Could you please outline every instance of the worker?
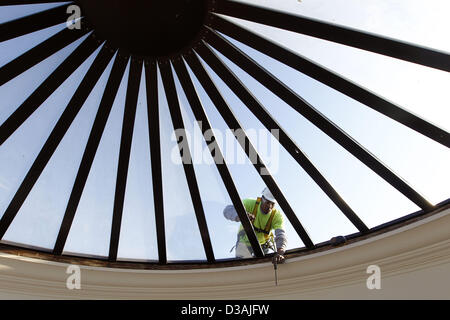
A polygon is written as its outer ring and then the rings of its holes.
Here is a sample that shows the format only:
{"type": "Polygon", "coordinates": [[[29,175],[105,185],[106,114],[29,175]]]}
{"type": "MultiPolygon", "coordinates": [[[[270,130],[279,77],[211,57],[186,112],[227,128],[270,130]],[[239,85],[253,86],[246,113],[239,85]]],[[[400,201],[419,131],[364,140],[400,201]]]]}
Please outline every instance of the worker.
{"type": "MultiPolygon", "coordinates": [[[[244,199],[243,204],[255,231],[258,240],[265,254],[268,253],[270,246],[270,239],[273,235],[272,230],[276,231],[274,240],[277,251],[274,256],[275,262],[280,263],[284,262],[284,255],[287,243],[287,237],[284,228],[283,216],[279,210],[275,209],[276,201],[269,189],[266,187],[262,192],[262,196],[256,199],[244,199]]],[[[235,248],[237,258],[249,258],[253,256],[253,250],[241,223],[239,229],[235,248]]],[[[241,222],[233,205],[227,205],[223,212],[226,219],[237,222],[241,222]]]]}

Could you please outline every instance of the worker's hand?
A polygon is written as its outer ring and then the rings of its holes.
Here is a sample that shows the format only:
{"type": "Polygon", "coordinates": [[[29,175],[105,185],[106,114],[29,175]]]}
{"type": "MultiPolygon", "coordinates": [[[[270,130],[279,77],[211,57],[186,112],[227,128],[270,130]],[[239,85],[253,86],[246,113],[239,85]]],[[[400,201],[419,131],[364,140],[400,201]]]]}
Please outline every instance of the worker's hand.
{"type": "Polygon", "coordinates": [[[285,262],[285,258],[284,255],[285,251],[282,249],[278,249],[274,256],[273,257],[273,263],[283,263],[285,262]]]}
{"type": "Polygon", "coordinates": [[[251,213],[247,212],[248,218],[249,216],[250,222],[254,223],[252,222],[255,220],[255,216],[251,213]]]}

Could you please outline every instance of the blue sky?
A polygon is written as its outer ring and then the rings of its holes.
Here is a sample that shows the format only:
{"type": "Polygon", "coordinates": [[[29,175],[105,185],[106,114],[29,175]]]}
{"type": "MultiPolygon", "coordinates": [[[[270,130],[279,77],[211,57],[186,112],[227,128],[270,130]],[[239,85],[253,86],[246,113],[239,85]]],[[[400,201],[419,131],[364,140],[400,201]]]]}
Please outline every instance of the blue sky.
{"type": "MultiPolygon", "coordinates": [[[[235,41],[230,40],[362,144],[434,204],[448,198],[450,187],[450,150],[389,119],[300,73],[235,41]]],[[[356,82],[447,130],[450,126],[450,74],[443,72],[297,34],[230,18],[234,22],[241,24],[356,82]]],[[[366,224],[371,227],[415,211],[417,207],[278,98],[225,58],[218,54],[271,113],[366,224]]],[[[110,63],[5,235],[4,240],[47,248],[53,247],[88,136],[111,68],[110,63]]],[[[450,23],[444,14],[450,9],[447,1],[340,1],[249,1],[254,3],[368,31],[450,52],[450,41],[446,35],[450,23]]],[[[118,93],[66,244],[65,251],[106,257],[108,251],[118,154],[128,71],[128,67],[118,93]]],[[[137,110],[119,249],[119,258],[157,260],[157,251],[152,191],[145,92],[145,84],[142,80],[137,110]]],[[[30,118],[0,149],[0,217],[6,208],[94,57],[95,52],[30,118]]],[[[171,138],[173,130],[164,94],[160,89],[160,114],[168,260],[206,259],[182,167],[171,160],[175,143],[171,138]]],[[[278,166],[268,166],[292,207],[314,242],[325,241],[336,235],[354,233],[356,229],[280,146],[274,143],[278,156],[278,166]]],[[[239,224],[224,220],[221,210],[231,202],[214,164],[200,163],[195,168],[216,259],[234,256],[229,251],[234,244],[239,224]]],[[[82,40],[82,38],[0,88],[0,124],[6,119],[82,40]]],[[[0,66],[64,28],[60,25],[0,43],[0,66]]],[[[265,185],[250,163],[230,165],[230,171],[242,198],[258,196],[265,185]]],[[[258,121],[207,66],[208,71],[244,128],[248,130],[265,130],[258,121]]],[[[198,92],[213,128],[222,135],[227,128],[223,120],[191,72],[198,92]]],[[[41,10],[52,5],[6,7],[0,13],[0,23],[41,10]]],[[[176,83],[185,124],[188,131],[194,133],[194,118],[177,79],[176,83]]],[[[289,249],[304,246],[287,221],[289,249]]],[[[224,154],[231,164],[241,152],[235,141],[230,141],[234,152],[224,154]]],[[[262,152],[261,157],[270,165],[273,155],[262,152]]],[[[255,146],[260,147],[261,140],[251,139],[255,146]]],[[[206,145],[201,140],[194,143],[206,145]]]]}

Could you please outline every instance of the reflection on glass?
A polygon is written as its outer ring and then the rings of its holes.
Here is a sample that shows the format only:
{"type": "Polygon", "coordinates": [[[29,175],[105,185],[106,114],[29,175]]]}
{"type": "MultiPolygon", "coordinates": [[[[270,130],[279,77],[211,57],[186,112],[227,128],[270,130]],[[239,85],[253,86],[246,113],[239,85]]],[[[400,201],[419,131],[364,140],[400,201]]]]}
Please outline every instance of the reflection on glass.
{"type": "Polygon", "coordinates": [[[163,84],[160,75],[158,75],[161,139],[161,151],[162,171],[164,202],[167,257],[168,261],[183,260],[205,260],[206,258],[190,194],[176,140],[166,98],[163,89],[163,84]]]}
{"type": "Polygon", "coordinates": [[[153,197],[150,153],[148,129],[147,104],[145,86],[145,75],[143,70],[138,99],[135,124],[132,143],[125,196],[118,252],[118,259],[127,260],[158,260],[158,251],[156,237],[155,217],[153,197]]]}
{"type": "Polygon", "coordinates": [[[64,248],[64,253],[77,253],[95,256],[108,256],[110,240],[115,188],[119,154],[121,134],[129,66],[128,66],[121,83],[97,151],[84,189],[64,248]]]}
{"type": "Polygon", "coordinates": [[[32,245],[49,249],[53,249],[77,172],[98,107],[98,102],[101,98],[101,93],[105,85],[109,69],[108,68],[96,85],[58,147],[9,228],[3,239],[7,241],[32,245]]]}

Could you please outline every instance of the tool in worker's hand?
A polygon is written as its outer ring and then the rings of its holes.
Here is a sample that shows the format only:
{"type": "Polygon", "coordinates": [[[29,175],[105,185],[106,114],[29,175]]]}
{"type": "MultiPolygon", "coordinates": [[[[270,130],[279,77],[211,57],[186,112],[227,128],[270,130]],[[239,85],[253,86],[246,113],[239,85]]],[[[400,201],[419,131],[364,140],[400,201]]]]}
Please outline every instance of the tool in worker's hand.
{"type": "Polygon", "coordinates": [[[273,263],[274,265],[275,279],[275,283],[277,287],[278,286],[278,282],[277,269],[277,261],[276,256],[273,263]]]}
{"type": "Polygon", "coordinates": [[[278,284],[277,266],[278,264],[277,260],[278,255],[279,255],[277,250],[276,243],[274,240],[273,234],[271,234],[270,239],[270,248],[274,251],[274,255],[272,261],[272,262],[274,266],[275,277],[275,281],[276,287],[278,284]]]}

